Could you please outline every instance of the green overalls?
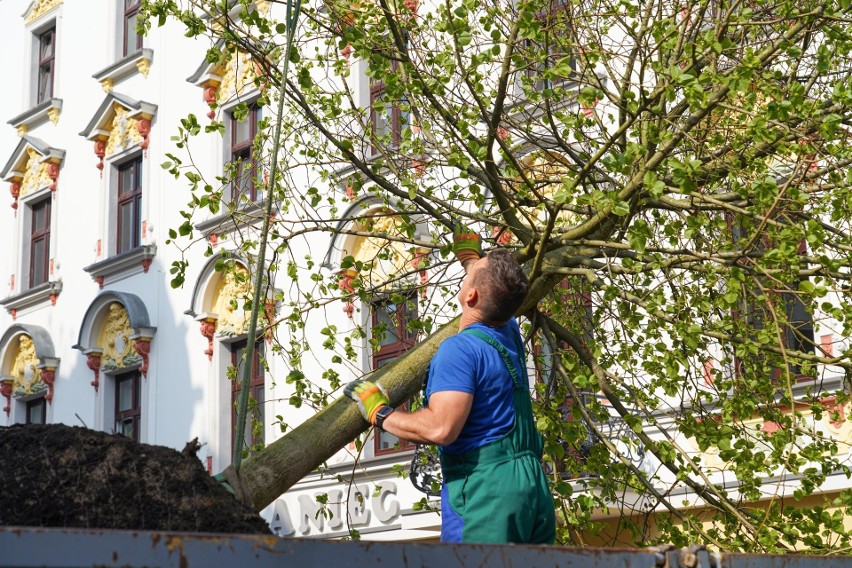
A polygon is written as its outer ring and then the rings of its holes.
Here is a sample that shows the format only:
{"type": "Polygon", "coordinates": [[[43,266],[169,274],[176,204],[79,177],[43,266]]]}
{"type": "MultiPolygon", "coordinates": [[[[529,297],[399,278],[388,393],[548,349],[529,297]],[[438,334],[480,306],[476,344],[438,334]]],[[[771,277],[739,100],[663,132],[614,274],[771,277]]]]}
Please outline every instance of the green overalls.
{"type": "MultiPolygon", "coordinates": [[[[506,349],[492,336],[479,330],[467,328],[461,332],[477,337],[496,349],[505,363],[514,384],[514,425],[505,436],[485,446],[457,455],[441,452],[443,480],[442,499],[442,542],[509,543],[553,543],[555,539],[555,518],[553,500],[540,462],[543,449],[543,440],[535,427],[526,371],[523,366],[520,373],[506,349]]],[[[523,358],[523,349],[520,340],[516,337],[519,357],[523,358]]]]}

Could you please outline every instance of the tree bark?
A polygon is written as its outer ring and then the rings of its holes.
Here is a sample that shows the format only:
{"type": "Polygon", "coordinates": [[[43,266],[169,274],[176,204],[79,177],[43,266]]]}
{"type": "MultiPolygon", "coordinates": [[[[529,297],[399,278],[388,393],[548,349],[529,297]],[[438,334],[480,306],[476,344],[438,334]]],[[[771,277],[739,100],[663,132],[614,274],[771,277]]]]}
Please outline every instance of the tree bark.
{"type": "MultiPolygon", "coordinates": [[[[354,402],[342,395],[327,407],[243,463],[239,473],[240,479],[252,505],[258,511],[267,506],[368,428],[367,422],[363,419],[354,402]]],[[[441,342],[457,332],[459,318],[456,318],[395,362],[374,372],[372,376],[386,388],[392,405],[398,405],[415,395],[421,386],[430,362],[441,342]]]]}
{"type": "MultiPolygon", "coordinates": [[[[366,430],[368,425],[351,399],[343,396],[242,464],[239,474],[240,480],[252,506],[258,511],[264,508],[366,430]]],[[[420,390],[431,360],[442,342],[457,333],[459,321],[457,317],[391,364],[374,372],[371,377],[387,389],[391,404],[395,406],[413,397],[420,390]]],[[[563,275],[543,275],[531,282],[530,292],[517,314],[526,314],[565,277],[563,275]]],[[[562,266],[579,255],[591,253],[587,247],[566,246],[543,255],[543,267],[562,266]]],[[[612,226],[607,222],[602,222],[594,237],[603,238],[612,232],[612,226]]],[[[525,270],[530,271],[531,261],[525,265],[525,270]]]]}

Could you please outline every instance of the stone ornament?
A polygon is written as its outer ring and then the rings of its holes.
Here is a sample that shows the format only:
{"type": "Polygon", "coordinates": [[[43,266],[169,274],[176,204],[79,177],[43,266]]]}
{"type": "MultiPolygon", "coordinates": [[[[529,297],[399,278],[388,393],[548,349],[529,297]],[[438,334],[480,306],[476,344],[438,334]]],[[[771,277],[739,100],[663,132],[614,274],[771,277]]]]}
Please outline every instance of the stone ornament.
{"type": "Polygon", "coordinates": [[[11,375],[13,379],[12,394],[16,397],[26,397],[43,393],[47,391],[48,387],[41,378],[41,370],[38,366],[39,362],[32,339],[29,335],[21,334],[18,338],[17,352],[14,356],[11,368],[11,375]]]}
{"type": "Polygon", "coordinates": [[[350,254],[356,262],[361,261],[364,265],[365,279],[373,285],[388,288],[388,282],[408,275],[414,262],[423,253],[407,246],[399,240],[394,240],[394,236],[405,241],[404,226],[402,218],[393,211],[386,209],[375,209],[367,214],[365,219],[358,220],[355,224],[354,231],[361,233],[372,233],[378,236],[357,235],[352,242],[350,254]],[[387,235],[390,239],[377,235],[387,235]]]}
{"type": "Polygon", "coordinates": [[[228,100],[238,94],[243,94],[255,88],[255,80],[260,74],[259,66],[254,62],[249,54],[243,51],[238,51],[223,63],[219,63],[213,73],[222,77],[222,81],[217,90],[218,100],[228,100]]]}
{"type": "MultiPolygon", "coordinates": [[[[112,128],[106,142],[105,153],[106,157],[111,156],[128,148],[136,144],[142,143],[146,139],[140,132],[137,126],[138,119],[132,118],[128,116],[130,111],[121,105],[116,103],[113,108],[115,113],[112,123],[112,128]]],[[[148,123],[148,132],[150,132],[150,120],[148,123]]]]}
{"type": "Polygon", "coordinates": [[[216,326],[216,335],[228,337],[244,334],[246,330],[246,313],[242,308],[246,298],[250,296],[250,281],[247,270],[243,266],[238,266],[233,269],[224,273],[218,285],[214,298],[212,312],[217,315],[216,326]]]}
{"type": "Polygon", "coordinates": [[[100,368],[106,371],[116,370],[126,368],[143,363],[142,357],[137,353],[131,340],[132,330],[126,309],[119,302],[113,302],[108,306],[106,319],[103,323],[99,334],[98,345],[103,349],[100,368]]]}
{"type": "Polygon", "coordinates": [[[35,21],[45,14],[62,4],[64,0],[34,0],[24,19],[25,24],[29,24],[35,21]]]}

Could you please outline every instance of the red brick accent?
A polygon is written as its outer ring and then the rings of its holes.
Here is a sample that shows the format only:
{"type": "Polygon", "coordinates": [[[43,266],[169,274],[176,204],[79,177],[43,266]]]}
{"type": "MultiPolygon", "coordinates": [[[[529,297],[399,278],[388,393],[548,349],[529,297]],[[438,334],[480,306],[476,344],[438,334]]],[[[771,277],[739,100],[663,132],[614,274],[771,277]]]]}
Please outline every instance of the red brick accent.
{"type": "Polygon", "coordinates": [[[101,353],[91,353],[87,355],[87,367],[94,372],[94,380],[90,383],[94,388],[96,392],[98,392],[99,384],[99,371],[101,363],[101,353]]]}
{"type": "Polygon", "coordinates": [[[203,353],[208,356],[208,360],[212,361],[213,349],[213,340],[216,328],[216,320],[203,320],[201,323],[201,333],[203,337],[207,338],[208,342],[208,347],[203,353]]]}
{"type": "Polygon", "coordinates": [[[102,178],[104,166],[104,159],[106,148],[106,142],[103,140],[98,140],[94,142],[94,151],[99,160],[97,167],[100,172],[102,178]]]}
{"type": "Polygon", "coordinates": [[[42,369],[41,374],[41,378],[44,383],[48,386],[48,391],[45,396],[45,400],[52,405],[52,401],[54,394],[55,369],[42,369]]]}
{"type": "Polygon", "coordinates": [[[52,180],[52,184],[49,186],[51,191],[55,193],[57,187],[58,179],[60,171],[60,167],[59,163],[53,162],[48,164],[48,168],[47,173],[51,180],[52,180]]]}
{"type": "Polygon", "coordinates": [[[265,333],[266,340],[268,344],[271,344],[273,339],[273,330],[276,317],[276,311],[275,302],[271,300],[268,300],[265,305],[265,316],[267,321],[265,333]]]}
{"type": "Polygon", "coordinates": [[[820,336],[820,346],[821,348],[827,356],[832,357],[834,356],[833,351],[833,334],[828,334],[820,336]]]}
{"type": "Polygon", "coordinates": [[[212,107],[216,103],[216,99],[218,90],[218,86],[209,86],[204,89],[203,95],[205,103],[210,107],[210,111],[206,114],[211,121],[215,116],[215,112],[212,107]]]}
{"type": "Polygon", "coordinates": [[[147,373],[149,365],[150,342],[150,338],[136,338],[134,345],[135,351],[141,356],[143,361],[140,370],[144,378],[147,377],[147,373]]]}
{"type": "Polygon", "coordinates": [[[18,205],[18,196],[19,198],[21,184],[20,181],[13,181],[10,185],[10,192],[13,198],[13,204],[10,206],[14,209],[17,209],[18,205]]]}
{"type": "Polygon", "coordinates": [[[139,146],[144,150],[144,155],[147,156],[147,151],[150,141],[149,137],[151,130],[151,120],[146,118],[142,118],[136,121],[136,128],[139,133],[143,139],[139,146]]]}
{"type": "Polygon", "coordinates": [[[10,380],[5,382],[0,383],[0,395],[6,398],[6,406],[2,409],[8,416],[10,415],[11,405],[12,386],[12,382],[10,380]]]}

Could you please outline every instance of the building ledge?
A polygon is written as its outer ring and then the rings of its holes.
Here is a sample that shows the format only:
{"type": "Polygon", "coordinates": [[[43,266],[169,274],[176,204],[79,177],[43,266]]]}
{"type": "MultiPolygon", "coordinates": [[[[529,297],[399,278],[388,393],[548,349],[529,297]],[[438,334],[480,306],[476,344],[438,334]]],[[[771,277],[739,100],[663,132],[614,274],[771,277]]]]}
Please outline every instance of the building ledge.
{"type": "Polygon", "coordinates": [[[62,289],[62,281],[49,281],[14,295],[8,297],[0,301],[1,305],[14,316],[18,311],[50,302],[55,305],[56,300],[62,289]]]}
{"type": "Polygon", "coordinates": [[[153,50],[149,48],[143,48],[126,56],[91,76],[99,82],[100,82],[105,92],[110,92],[116,82],[133,74],[140,73],[146,78],[153,59],[153,50]]]}
{"type": "Polygon", "coordinates": [[[18,130],[19,137],[27,134],[32,128],[50,119],[55,125],[58,121],[62,107],[63,99],[55,98],[51,98],[12,118],[8,123],[18,130]]]}
{"type": "Polygon", "coordinates": [[[93,279],[102,287],[108,281],[120,279],[141,272],[147,273],[151,263],[156,253],[156,245],[142,245],[130,251],[106,259],[84,267],[84,271],[90,274],[93,279]]]}
{"type": "MultiPolygon", "coordinates": [[[[261,201],[243,204],[234,209],[231,203],[226,203],[222,206],[227,211],[193,225],[195,229],[200,232],[207,238],[212,234],[220,235],[229,233],[240,227],[262,223],[264,212],[265,214],[265,199],[261,201]]],[[[277,210],[273,209],[273,216],[277,210]]]]}

